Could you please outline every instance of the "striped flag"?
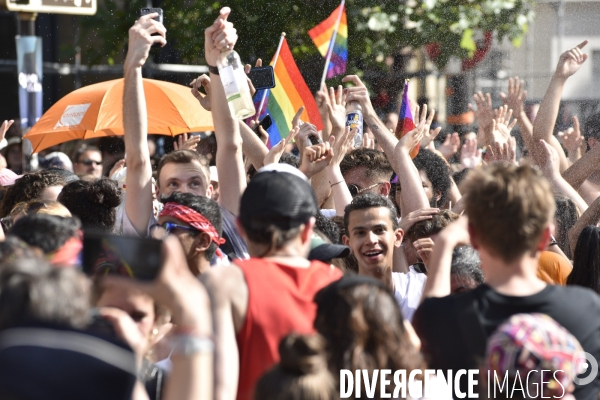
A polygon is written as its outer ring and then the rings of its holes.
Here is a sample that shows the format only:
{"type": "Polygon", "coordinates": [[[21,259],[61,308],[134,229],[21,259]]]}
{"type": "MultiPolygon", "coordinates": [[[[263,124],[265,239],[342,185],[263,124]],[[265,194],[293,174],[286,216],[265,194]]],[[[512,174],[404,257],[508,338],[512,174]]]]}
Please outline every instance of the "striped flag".
{"type": "MultiPolygon", "coordinates": [[[[267,114],[271,116],[273,123],[268,130],[269,136],[269,147],[276,144],[282,139],[287,137],[292,127],[292,119],[300,107],[304,106],[305,110],[300,118],[304,122],[309,122],[317,126],[317,130],[323,130],[323,125],[318,108],[311,92],[305,82],[298,68],[285,38],[284,37],[278,59],[274,69],[275,80],[276,86],[267,93],[267,106],[260,111],[260,120],[267,114]]],[[[259,90],[255,95],[254,100],[257,111],[265,90],[259,90]]]]}
{"type": "MultiPolygon", "coordinates": [[[[399,118],[398,123],[395,130],[395,136],[399,139],[412,130],[416,128],[414,121],[408,98],[408,80],[406,80],[405,85],[401,106],[399,112],[399,118]]],[[[411,158],[415,158],[420,150],[420,145],[418,144],[411,152],[411,158]]]]}
{"type": "Polygon", "coordinates": [[[326,77],[331,78],[346,72],[346,66],[348,58],[348,29],[346,11],[343,3],[336,8],[328,18],[307,32],[317,47],[322,56],[326,58],[330,45],[333,44],[333,47],[326,77]],[[338,29],[335,37],[335,41],[331,43],[337,26],[338,29]],[[338,18],[339,20],[339,28],[338,25],[338,18]]]}

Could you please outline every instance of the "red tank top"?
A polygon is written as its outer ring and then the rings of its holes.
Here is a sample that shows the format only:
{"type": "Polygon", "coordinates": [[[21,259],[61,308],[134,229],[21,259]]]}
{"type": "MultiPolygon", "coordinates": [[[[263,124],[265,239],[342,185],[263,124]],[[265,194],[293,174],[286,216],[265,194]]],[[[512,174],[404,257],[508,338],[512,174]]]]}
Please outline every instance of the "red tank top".
{"type": "Polygon", "coordinates": [[[253,398],[254,385],[261,376],[279,360],[278,346],[281,339],[292,332],[305,333],[314,333],[313,325],[316,314],[316,305],[313,301],[314,296],[321,288],[342,277],[342,272],[336,268],[314,260],[308,268],[299,268],[282,265],[263,259],[235,260],[235,262],[243,271],[249,291],[248,307],[244,323],[240,331],[236,334],[240,360],[240,370],[237,400],[249,400],[253,398]]]}

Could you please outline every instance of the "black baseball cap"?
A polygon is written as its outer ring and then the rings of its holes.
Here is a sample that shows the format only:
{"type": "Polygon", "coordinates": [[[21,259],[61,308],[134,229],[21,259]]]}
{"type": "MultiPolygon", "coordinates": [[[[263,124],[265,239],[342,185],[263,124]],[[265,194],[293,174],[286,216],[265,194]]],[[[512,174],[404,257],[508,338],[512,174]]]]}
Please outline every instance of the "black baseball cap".
{"type": "Polygon", "coordinates": [[[349,247],[344,245],[327,243],[320,237],[314,233],[311,239],[311,248],[310,252],[308,256],[308,260],[315,260],[320,261],[327,262],[335,258],[344,258],[350,255],[351,251],[349,247]]]}
{"type": "Polygon", "coordinates": [[[260,229],[272,225],[283,230],[288,230],[305,223],[318,212],[318,206],[314,192],[306,177],[297,169],[287,164],[271,164],[263,168],[259,169],[248,185],[241,199],[239,217],[243,227],[249,229],[260,229]]]}

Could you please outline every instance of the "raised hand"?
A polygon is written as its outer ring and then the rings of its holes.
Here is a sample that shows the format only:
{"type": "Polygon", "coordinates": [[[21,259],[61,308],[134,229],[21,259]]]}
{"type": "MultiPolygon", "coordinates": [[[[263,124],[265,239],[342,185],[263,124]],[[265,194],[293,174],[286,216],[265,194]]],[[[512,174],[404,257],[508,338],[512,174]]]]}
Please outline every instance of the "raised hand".
{"type": "Polygon", "coordinates": [[[158,16],[156,12],[139,18],[129,30],[129,41],[128,50],[125,62],[125,68],[135,68],[143,66],[147,59],[152,45],[158,42],[162,46],[166,45],[166,29],[163,24],[152,19],[158,16]],[[152,36],[157,33],[158,35],[152,36]]]}
{"type": "Polygon", "coordinates": [[[424,208],[409,213],[401,219],[399,227],[406,233],[414,224],[421,221],[426,220],[432,219],[432,216],[439,213],[439,208],[424,208]]]}
{"type": "Polygon", "coordinates": [[[205,74],[203,74],[190,83],[192,95],[197,99],[202,107],[207,111],[211,112],[210,98],[211,82],[210,77],[205,74]],[[199,89],[200,87],[204,88],[206,94],[203,94],[199,89]]]}
{"type": "Polygon", "coordinates": [[[511,136],[510,133],[518,121],[515,119],[511,121],[512,113],[514,112],[505,105],[495,110],[495,117],[492,121],[492,127],[493,137],[495,141],[503,142],[508,141],[511,136]]]}
{"type": "Polygon", "coordinates": [[[588,41],[586,40],[581,43],[575,47],[561,54],[555,71],[554,76],[558,78],[566,79],[576,73],[584,62],[588,59],[588,54],[582,52],[582,49],[587,45],[588,41]]]}
{"type": "Polygon", "coordinates": [[[218,58],[222,50],[227,49],[233,49],[238,37],[237,36],[236,30],[231,22],[227,21],[227,19],[231,11],[230,7],[223,7],[220,11],[219,15],[213,24],[205,30],[205,58],[208,65],[212,66],[216,66],[218,58]]]}
{"type": "Polygon", "coordinates": [[[298,147],[300,154],[303,153],[305,148],[311,146],[312,142],[310,141],[310,137],[316,137],[322,143],[322,139],[317,130],[315,125],[308,123],[302,123],[299,127],[296,143],[298,147]]]}
{"type": "Polygon", "coordinates": [[[475,168],[481,164],[482,160],[482,150],[478,148],[476,139],[467,138],[463,145],[461,151],[461,163],[464,168],[471,169],[475,168]]]}
{"type": "Polygon", "coordinates": [[[300,128],[296,127],[291,130],[288,136],[272,147],[266,155],[264,159],[263,165],[267,165],[271,164],[278,163],[281,157],[284,152],[286,147],[296,136],[300,128]]]}
{"type": "Polygon", "coordinates": [[[577,116],[573,116],[573,127],[569,128],[564,132],[558,132],[558,137],[561,142],[566,149],[568,153],[569,159],[573,162],[581,157],[581,146],[585,138],[581,134],[580,129],[580,125],[577,116]]]}
{"type": "Polygon", "coordinates": [[[486,153],[489,162],[504,163],[513,164],[517,165],[516,156],[516,140],[512,137],[510,137],[507,142],[495,142],[494,145],[489,145],[486,153]]]}
{"type": "Polygon", "coordinates": [[[396,152],[402,151],[408,154],[420,143],[424,135],[425,129],[425,119],[424,117],[414,129],[410,131],[401,138],[396,146],[396,152]]]}
{"type": "Polygon", "coordinates": [[[4,140],[7,132],[14,122],[14,120],[5,120],[0,127],[0,141],[4,140]]]}
{"type": "Polygon", "coordinates": [[[560,172],[559,168],[560,164],[558,153],[554,147],[550,145],[543,140],[539,140],[539,145],[543,159],[541,164],[543,173],[546,177],[551,178],[555,176],[560,176],[560,172]]]}
{"type": "Polygon", "coordinates": [[[353,142],[355,131],[349,127],[345,127],[343,134],[336,137],[330,137],[330,146],[333,151],[333,155],[330,166],[339,166],[347,152],[351,150],[353,146],[353,142]]]}
{"type": "Polygon", "coordinates": [[[469,110],[474,112],[475,117],[478,122],[480,129],[486,131],[492,127],[492,120],[494,117],[492,106],[491,95],[487,92],[484,97],[483,92],[477,92],[473,97],[476,108],[474,108],[472,104],[468,104],[469,110]]]}
{"type": "Polygon", "coordinates": [[[419,239],[412,243],[419,256],[427,268],[429,267],[429,262],[433,253],[434,246],[434,242],[431,238],[427,237],[425,238],[419,239]]]}
{"type": "MultiPolygon", "coordinates": [[[[433,130],[430,129],[432,123],[436,112],[433,108],[431,110],[428,117],[426,120],[426,124],[424,132],[424,136],[420,144],[421,147],[425,148],[437,137],[441,130],[441,126],[433,130]]],[[[427,105],[424,105],[423,110],[427,114],[427,105]]],[[[417,113],[413,115],[418,115],[417,113]]],[[[418,113],[418,108],[417,111],[418,113]]]]}
{"type": "Polygon", "coordinates": [[[440,151],[446,160],[448,160],[454,156],[458,151],[460,147],[460,138],[457,132],[454,132],[452,135],[448,134],[445,140],[438,150],[440,151]]]}
{"type": "MultiPolygon", "coordinates": [[[[255,88],[252,81],[247,77],[248,86],[249,86],[251,95],[253,98],[257,90],[255,88]]],[[[249,64],[245,64],[244,69],[244,70],[247,76],[250,73],[251,69],[251,65],[249,64]]],[[[258,58],[256,62],[255,67],[255,68],[259,68],[262,67],[262,59],[258,58]]]]}
{"type": "Polygon", "coordinates": [[[173,143],[174,148],[177,152],[177,150],[190,150],[195,151],[199,142],[201,140],[200,136],[192,136],[188,138],[188,133],[184,133],[179,135],[176,142],[173,143]]]}
{"type": "Polygon", "coordinates": [[[346,102],[350,102],[355,101],[359,103],[363,109],[363,114],[367,114],[373,108],[371,102],[369,94],[367,88],[357,75],[348,75],[343,78],[342,81],[343,83],[350,82],[355,85],[352,87],[345,88],[344,91],[346,95],[346,102]]]}
{"type": "Polygon", "coordinates": [[[508,94],[500,93],[500,96],[507,107],[512,110],[515,116],[519,117],[523,111],[524,107],[524,103],[526,99],[527,95],[527,91],[524,90],[524,81],[519,79],[518,76],[514,78],[509,78],[508,87],[508,94]]]}
{"type": "Polygon", "coordinates": [[[364,148],[371,149],[375,149],[375,139],[371,132],[365,129],[364,133],[363,134],[362,147],[364,148]]]}
{"type": "Polygon", "coordinates": [[[335,90],[330,87],[328,91],[328,96],[325,97],[326,106],[329,118],[332,124],[332,132],[334,135],[344,131],[344,128],[346,124],[346,96],[341,85],[335,90]]]}
{"type": "Polygon", "coordinates": [[[117,161],[111,169],[109,173],[108,177],[112,177],[113,176],[118,172],[125,168],[126,163],[125,159],[120,159],[122,160],[117,161]]]}
{"type": "Polygon", "coordinates": [[[329,165],[333,157],[333,152],[330,143],[321,143],[306,147],[303,152],[300,166],[299,168],[309,179],[323,170],[329,165]]]}

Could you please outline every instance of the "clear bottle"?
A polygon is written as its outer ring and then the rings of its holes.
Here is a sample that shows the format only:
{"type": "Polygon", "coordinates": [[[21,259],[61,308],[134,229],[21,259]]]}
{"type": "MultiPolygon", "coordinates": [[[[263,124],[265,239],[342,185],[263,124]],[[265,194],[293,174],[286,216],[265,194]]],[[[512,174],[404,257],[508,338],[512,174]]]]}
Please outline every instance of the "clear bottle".
{"type": "Polygon", "coordinates": [[[354,139],[354,147],[356,148],[362,146],[363,136],[363,118],[362,107],[357,101],[353,101],[346,104],[346,126],[350,126],[352,130],[357,130],[354,139]]]}
{"type": "Polygon", "coordinates": [[[244,71],[244,67],[237,52],[233,50],[226,50],[221,52],[217,62],[220,77],[224,88],[230,111],[233,117],[239,119],[245,119],[254,115],[256,112],[253,101],[247,81],[247,77],[244,71]]]}

